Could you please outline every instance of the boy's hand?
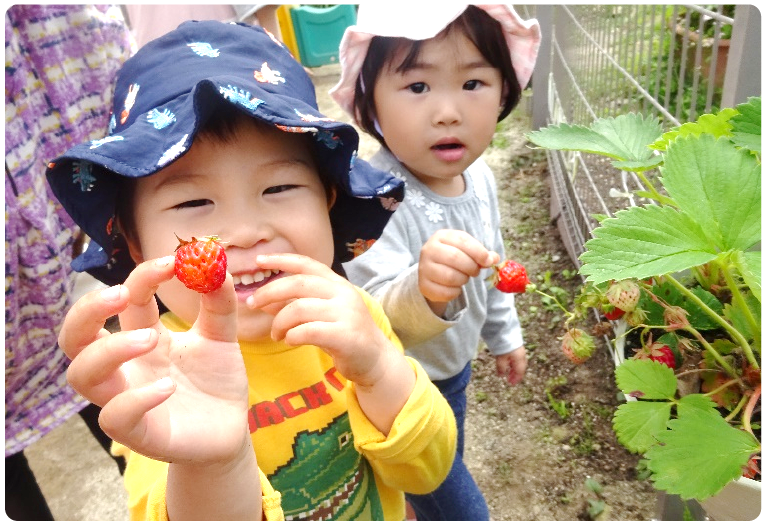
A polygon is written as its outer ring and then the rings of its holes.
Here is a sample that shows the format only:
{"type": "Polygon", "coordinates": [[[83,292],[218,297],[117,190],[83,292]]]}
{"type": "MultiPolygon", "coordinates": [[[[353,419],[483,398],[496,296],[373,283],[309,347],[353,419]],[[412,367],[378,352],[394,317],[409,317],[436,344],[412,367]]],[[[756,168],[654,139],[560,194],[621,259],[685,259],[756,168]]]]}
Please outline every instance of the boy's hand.
{"type": "Polygon", "coordinates": [[[275,341],[283,340],[290,345],[313,345],[321,348],[331,356],[339,373],[356,384],[359,401],[368,417],[385,434],[411,392],[415,381],[414,372],[399,351],[374,321],[361,295],[353,285],[323,264],[305,256],[291,254],[260,255],[255,260],[260,269],[281,270],[289,275],[273,281],[257,290],[247,302],[249,308],[260,309],[274,316],[271,335],[275,341]]]}
{"type": "Polygon", "coordinates": [[[495,357],[496,361],[496,369],[497,375],[504,379],[513,385],[520,383],[527,369],[527,361],[526,348],[523,346],[509,353],[501,355],[495,357]]]}
{"type": "Polygon", "coordinates": [[[461,289],[471,277],[477,277],[482,268],[487,268],[499,262],[500,256],[496,253],[488,250],[474,238],[465,232],[457,230],[439,230],[424,244],[421,250],[418,268],[418,276],[420,291],[429,303],[437,315],[443,314],[447,303],[460,295],[461,289]]]}
{"type": "Polygon", "coordinates": [[[246,413],[248,409],[247,379],[236,335],[236,300],[230,274],[221,289],[202,296],[198,319],[187,333],[170,332],[160,323],[158,307],[153,295],[159,285],[173,278],[173,256],[144,262],[133,271],[124,285],[90,293],[79,300],[68,313],[59,337],[61,347],[73,361],[68,370],[68,381],[80,394],[103,408],[99,424],[113,439],[146,456],[168,462],[183,463],[226,463],[240,455],[245,442],[249,443],[246,413]],[[122,332],[111,334],[103,328],[105,320],[118,313],[122,332]]]}

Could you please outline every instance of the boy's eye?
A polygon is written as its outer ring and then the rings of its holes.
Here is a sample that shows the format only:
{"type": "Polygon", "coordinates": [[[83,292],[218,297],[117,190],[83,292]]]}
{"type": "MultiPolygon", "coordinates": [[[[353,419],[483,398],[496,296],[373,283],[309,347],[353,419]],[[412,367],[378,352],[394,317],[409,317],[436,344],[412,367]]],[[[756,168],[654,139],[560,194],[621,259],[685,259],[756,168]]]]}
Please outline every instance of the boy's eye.
{"type": "Polygon", "coordinates": [[[268,188],[264,191],[264,194],[275,194],[279,193],[284,192],[291,189],[297,188],[298,185],[290,184],[284,184],[282,185],[278,185],[272,186],[268,188]]]}
{"type": "Polygon", "coordinates": [[[196,199],[181,203],[175,206],[176,209],[181,209],[199,207],[207,205],[212,203],[212,201],[205,199],[196,199]]]}
{"type": "Polygon", "coordinates": [[[417,83],[410,84],[407,88],[408,89],[412,92],[418,94],[422,93],[426,91],[427,91],[427,86],[425,83],[421,82],[417,82],[417,83]]]}
{"type": "Polygon", "coordinates": [[[466,91],[472,91],[476,89],[481,86],[481,81],[475,79],[467,81],[463,86],[466,91]]]}

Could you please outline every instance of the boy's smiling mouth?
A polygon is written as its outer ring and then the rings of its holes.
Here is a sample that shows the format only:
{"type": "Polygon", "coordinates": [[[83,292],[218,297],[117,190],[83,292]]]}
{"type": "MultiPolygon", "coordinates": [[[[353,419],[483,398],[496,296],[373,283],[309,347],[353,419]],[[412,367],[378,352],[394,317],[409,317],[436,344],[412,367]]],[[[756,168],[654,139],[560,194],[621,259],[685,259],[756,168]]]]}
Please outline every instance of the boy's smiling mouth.
{"type": "Polygon", "coordinates": [[[251,273],[239,273],[236,275],[232,275],[236,292],[238,293],[252,294],[253,291],[281,276],[282,272],[274,270],[267,269],[265,270],[261,270],[251,273]]]}

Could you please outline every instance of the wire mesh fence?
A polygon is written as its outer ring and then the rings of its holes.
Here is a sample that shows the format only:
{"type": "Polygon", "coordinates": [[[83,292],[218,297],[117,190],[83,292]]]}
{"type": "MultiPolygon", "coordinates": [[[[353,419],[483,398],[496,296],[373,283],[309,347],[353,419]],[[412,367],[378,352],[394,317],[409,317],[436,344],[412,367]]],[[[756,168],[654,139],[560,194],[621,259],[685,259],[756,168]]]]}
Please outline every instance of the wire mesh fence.
{"type": "MultiPolygon", "coordinates": [[[[540,5],[518,7],[523,16],[535,16],[541,23],[543,41],[533,81],[533,127],[564,123],[589,125],[595,120],[634,112],[657,118],[665,129],[693,120],[705,113],[713,113],[726,106],[745,102],[747,96],[760,95],[760,13],[754,6],[646,5],[540,5]],[[749,67],[742,67],[742,61],[748,61],[749,67]]],[[[579,266],[578,258],[598,221],[594,216],[610,216],[627,206],[644,203],[635,193],[645,188],[633,173],[617,170],[601,156],[573,152],[547,151],[553,191],[552,209],[571,259],[579,266]]],[[[656,178],[658,173],[649,173],[649,178],[656,178]]]]}

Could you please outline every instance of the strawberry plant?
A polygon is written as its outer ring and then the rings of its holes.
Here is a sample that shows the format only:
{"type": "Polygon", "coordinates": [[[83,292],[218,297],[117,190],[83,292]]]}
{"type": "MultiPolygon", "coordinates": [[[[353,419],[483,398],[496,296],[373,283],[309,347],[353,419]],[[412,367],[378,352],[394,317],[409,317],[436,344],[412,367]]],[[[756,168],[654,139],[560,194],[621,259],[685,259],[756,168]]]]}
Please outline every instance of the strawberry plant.
{"type": "Polygon", "coordinates": [[[646,188],[636,194],[649,200],[649,204],[632,206],[600,220],[579,259],[585,286],[575,302],[577,311],[592,307],[616,320],[603,322],[622,327],[639,342],[634,355],[621,361],[614,374],[618,388],[632,399],[618,408],[612,422],[619,441],[631,452],[644,455],[655,488],[684,498],[703,501],[743,475],[760,479],[761,233],[760,98],[750,98],[747,103],[710,114],[663,133],[657,118],[631,114],[596,120],[590,127],[560,124],[529,133],[526,137],[538,147],[555,150],[572,150],[607,156],[617,169],[635,172],[646,188]],[[647,177],[657,168],[659,178],[647,177]]]}

